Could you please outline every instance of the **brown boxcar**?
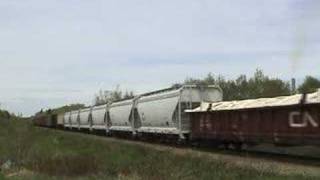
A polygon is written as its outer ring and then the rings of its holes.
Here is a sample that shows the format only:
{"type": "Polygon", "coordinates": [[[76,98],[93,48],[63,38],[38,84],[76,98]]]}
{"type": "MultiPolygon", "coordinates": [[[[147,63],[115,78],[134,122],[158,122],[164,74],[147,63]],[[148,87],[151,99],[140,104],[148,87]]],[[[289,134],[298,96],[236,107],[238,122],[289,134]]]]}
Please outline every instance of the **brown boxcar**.
{"type": "Polygon", "coordinates": [[[36,126],[47,127],[56,128],[57,126],[57,115],[55,114],[41,114],[34,117],[33,122],[36,126]]]}
{"type": "MultiPolygon", "coordinates": [[[[241,107],[236,107],[237,103],[233,103],[227,107],[225,102],[220,103],[213,103],[208,105],[206,110],[196,110],[190,113],[192,128],[191,138],[194,140],[204,140],[218,143],[233,144],[250,144],[271,143],[279,145],[320,145],[320,103],[304,103],[306,97],[302,97],[299,103],[287,104],[275,106],[252,106],[249,108],[243,103],[241,107]],[[214,108],[223,105],[225,106],[222,108],[214,108]]],[[[278,104],[277,99],[274,99],[273,104],[278,104]]],[[[270,100],[269,101],[273,99],[263,99],[259,102],[270,100]]],[[[256,103],[251,100],[250,102],[256,103]]]]}

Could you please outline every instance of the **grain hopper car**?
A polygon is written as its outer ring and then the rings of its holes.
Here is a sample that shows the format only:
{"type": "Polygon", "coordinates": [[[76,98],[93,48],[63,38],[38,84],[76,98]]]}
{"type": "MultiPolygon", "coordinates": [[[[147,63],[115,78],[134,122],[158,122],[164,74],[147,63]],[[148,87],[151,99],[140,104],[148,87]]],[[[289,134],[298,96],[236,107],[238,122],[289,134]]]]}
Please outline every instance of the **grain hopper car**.
{"type": "Polygon", "coordinates": [[[190,133],[190,121],[189,117],[184,110],[196,108],[202,102],[217,102],[222,100],[222,92],[220,88],[216,86],[204,86],[186,85],[179,88],[171,88],[143,94],[134,98],[113,103],[69,112],[64,114],[63,127],[73,129],[103,130],[107,133],[121,133],[132,134],[133,136],[140,135],[149,135],[153,134],[166,135],[174,135],[184,140],[190,133]]]}

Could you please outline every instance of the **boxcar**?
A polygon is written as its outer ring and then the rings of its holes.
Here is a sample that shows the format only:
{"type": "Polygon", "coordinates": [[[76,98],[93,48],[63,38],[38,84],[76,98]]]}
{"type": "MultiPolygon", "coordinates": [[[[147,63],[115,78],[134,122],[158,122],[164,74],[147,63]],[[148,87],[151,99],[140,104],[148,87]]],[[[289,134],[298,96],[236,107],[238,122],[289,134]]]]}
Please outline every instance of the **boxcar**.
{"type": "Polygon", "coordinates": [[[55,114],[50,114],[44,113],[46,114],[41,114],[36,116],[36,117],[33,118],[33,122],[36,126],[47,127],[55,127],[53,128],[57,127],[57,122],[58,116],[55,114]]]}

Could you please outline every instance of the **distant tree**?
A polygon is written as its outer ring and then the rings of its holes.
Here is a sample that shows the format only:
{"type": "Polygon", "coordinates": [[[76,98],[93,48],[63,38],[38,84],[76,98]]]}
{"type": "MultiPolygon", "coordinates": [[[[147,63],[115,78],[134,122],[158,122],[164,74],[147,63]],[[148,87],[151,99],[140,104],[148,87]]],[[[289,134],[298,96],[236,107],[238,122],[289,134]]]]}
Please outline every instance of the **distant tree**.
{"type": "Polygon", "coordinates": [[[52,113],[54,114],[58,114],[72,111],[81,109],[87,107],[83,104],[69,104],[71,105],[67,105],[53,109],[49,109],[45,111],[42,109],[37,113],[34,115],[39,115],[44,113],[48,114],[52,113]]]}
{"type": "Polygon", "coordinates": [[[290,95],[291,91],[290,87],[290,83],[276,78],[270,78],[264,74],[261,70],[257,70],[254,76],[255,77],[250,78],[249,83],[249,88],[250,98],[255,98],[272,97],[279,96],[290,95]]]}
{"type": "Polygon", "coordinates": [[[318,91],[316,90],[320,88],[320,80],[319,80],[316,78],[311,76],[307,76],[304,81],[301,85],[300,87],[299,85],[298,92],[301,93],[311,93],[316,91],[318,91]]]}
{"type": "Polygon", "coordinates": [[[289,95],[291,94],[290,83],[282,81],[283,80],[277,79],[268,79],[265,83],[264,81],[263,89],[263,93],[262,91],[261,97],[267,97],[284,96],[289,95]]]}
{"type": "Polygon", "coordinates": [[[120,89],[120,87],[121,86],[117,85],[116,89],[112,91],[110,91],[110,95],[112,96],[110,96],[112,101],[115,102],[113,101],[118,101],[122,99],[123,97],[123,93],[120,89]]]}
{"type": "Polygon", "coordinates": [[[100,105],[114,102],[118,101],[122,99],[129,99],[134,97],[134,95],[133,91],[127,91],[124,93],[120,90],[120,86],[118,85],[115,90],[109,91],[105,91],[101,90],[95,95],[94,102],[95,105],[100,105]]]}
{"type": "Polygon", "coordinates": [[[134,98],[134,94],[133,91],[126,91],[123,97],[125,99],[129,99],[134,98]]]}
{"type": "Polygon", "coordinates": [[[0,110],[0,119],[10,119],[12,116],[8,111],[4,110],[0,110]]]}
{"type": "Polygon", "coordinates": [[[105,91],[101,90],[98,92],[99,93],[95,95],[94,104],[96,105],[100,105],[108,103],[112,101],[111,98],[111,92],[109,91],[105,91]]]}
{"type": "Polygon", "coordinates": [[[268,79],[261,70],[256,70],[256,71],[253,77],[250,78],[248,82],[248,88],[247,90],[249,94],[250,98],[258,98],[263,97],[263,92],[264,86],[263,86],[264,84],[267,80],[268,79]]]}
{"type": "MultiPolygon", "coordinates": [[[[204,81],[199,79],[187,78],[184,83],[186,85],[191,85],[195,84],[196,85],[203,84],[204,82],[204,81]]],[[[180,85],[184,85],[182,84],[176,83],[171,86],[173,87],[179,87],[180,85]]]]}
{"type": "Polygon", "coordinates": [[[290,85],[288,82],[284,81],[274,78],[270,78],[264,74],[261,70],[257,69],[253,77],[248,79],[246,75],[241,75],[237,78],[233,80],[226,80],[223,76],[219,75],[220,76],[215,76],[210,73],[203,79],[198,79],[188,78],[185,80],[185,84],[192,84],[205,85],[212,84],[219,85],[223,91],[225,101],[234,100],[238,100],[258,98],[267,97],[272,97],[286,95],[290,95],[290,85]]]}
{"type": "MultiPolygon", "coordinates": [[[[178,89],[179,88],[183,86],[183,84],[179,83],[175,83],[170,87],[178,89]]],[[[186,84],[187,84],[187,83],[186,82],[186,84]]]]}
{"type": "Polygon", "coordinates": [[[236,92],[235,93],[235,97],[232,99],[249,99],[250,97],[250,92],[248,91],[249,85],[246,75],[240,75],[235,81],[235,87],[231,87],[234,88],[236,92]]]}
{"type": "Polygon", "coordinates": [[[233,100],[237,98],[235,98],[236,94],[236,90],[237,91],[239,90],[236,88],[233,80],[226,80],[223,76],[219,75],[221,76],[218,76],[216,80],[216,84],[220,86],[223,91],[224,96],[224,100],[233,100]]]}

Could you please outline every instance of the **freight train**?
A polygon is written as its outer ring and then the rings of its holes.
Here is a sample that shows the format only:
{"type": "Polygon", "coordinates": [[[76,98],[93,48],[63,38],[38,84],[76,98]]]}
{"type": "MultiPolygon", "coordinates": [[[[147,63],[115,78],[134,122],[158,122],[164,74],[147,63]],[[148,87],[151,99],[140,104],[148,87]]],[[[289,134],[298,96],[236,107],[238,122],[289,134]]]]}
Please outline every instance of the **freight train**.
{"type": "Polygon", "coordinates": [[[170,139],[178,142],[197,143],[208,143],[214,145],[223,145],[228,148],[231,145],[240,150],[243,144],[254,145],[265,143],[269,143],[277,145],[296,146],[309,145],[320,145],[320,90],[316,93],[287,96],[272,98],[267,98],[248,100],[222,102],[223,92],[218,86],[207,86],[185,85],[178,88],[170,88],[144,94],[137,96],[134,98],[103,105],[86,108],[61,114],[55,114],[48,116],[41,116],[35,117],[35,124],[47,127],[57,127],[72,130],[102,131],[109,135],[124,135],[136,138],[150,137],[160,139],[170,139]]]}

